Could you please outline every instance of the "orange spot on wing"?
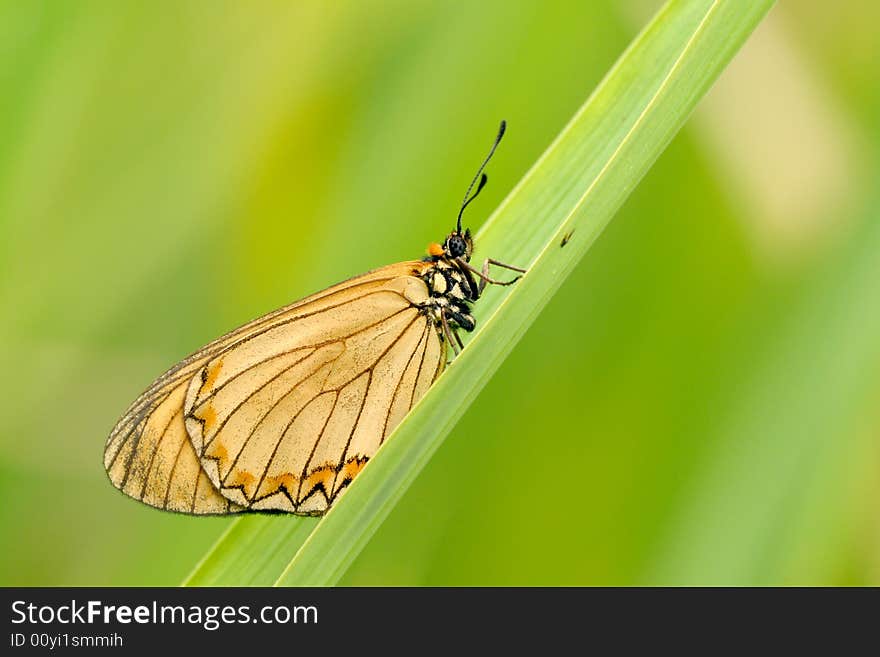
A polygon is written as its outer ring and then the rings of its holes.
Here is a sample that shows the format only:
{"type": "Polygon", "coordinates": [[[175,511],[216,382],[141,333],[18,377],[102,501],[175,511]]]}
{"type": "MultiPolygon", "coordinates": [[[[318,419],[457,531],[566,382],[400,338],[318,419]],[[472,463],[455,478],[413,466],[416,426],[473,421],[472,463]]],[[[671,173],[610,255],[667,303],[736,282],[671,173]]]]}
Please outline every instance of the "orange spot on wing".
{"type": "Polygon", "coordinates": [[[200,393],[213,388],[219,375],[223,365],[223,360],[221,357],[205,371],[202,385],[200,391],[200,393]]]}
{"type": "Polygon", "coordinates": [[[336,471],[335,467],[331,465],[326,465],[311,471],[303,481],[300,491],[300,501],[308,496],[317,485],[322,485],[325,492],[325,496],[329,497],[331,488],[336,471]]]}
{"type": "Polygon", "coordinates": [[[223,460],[228,458],[228,453],[224,445],[219,441],[217,441],[211,445],[214,447],[214,456],[219,459],[223,460]]]}
{"type": "Polygon", "coordinates": [[[221,472],[225,471],[227,462],[229,458],[227,449],[226,449],[221,440],[218,439],[211,443],[204,455],[211,458],[216,458],[218,462],[218,467],[221,472]]]}
{"type": "Polygon", "coordinates": [[[292,496],[295,495],[298,478],[293,474],[288,472],[277,476],[267,476],[261,488],[260,496],[272,493],[279,490],[283,486],[292,496]]]}
{"type": "Polygon", "coordinates": [[[247,471],[238,471],[230,473],[230,477],[223,483],[224,486],[229,487],[243,486],[247,487],[255,482],[256,478],[253,474],[247,471]]]}
{"type": "Polygon", "coordinates": [[[196,412],[196,417],[203,420],[203,424],[205,433],[209,432],[216,422],[217,418],[216,412],[212,405],[207,404],[196,412]]]}
{"type": "Polygon", "coordinates": [[[368,457],[354,457],[346,462],[340,472],[340,480],[344,482],[353,480],[356,475],[361,471],[368,461],[368,457]]]}

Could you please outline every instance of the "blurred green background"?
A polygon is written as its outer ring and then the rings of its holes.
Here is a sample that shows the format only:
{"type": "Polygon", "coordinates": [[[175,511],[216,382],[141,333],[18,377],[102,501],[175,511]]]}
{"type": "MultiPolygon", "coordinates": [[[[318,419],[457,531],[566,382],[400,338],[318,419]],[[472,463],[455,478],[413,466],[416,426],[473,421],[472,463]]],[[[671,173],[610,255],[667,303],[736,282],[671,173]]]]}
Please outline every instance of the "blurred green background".
{"type": "MultiPolygon", "coordinates": [[[[452,227],[459,201],[502,117],[510,131],[490,169],[490,185],[469,211],[469,225],[477,227],[533,163],[661,2],[443,2],[387,0],[380,2],[0,2],[0,387],[1,585],[171,585],[179,583],[231,521],[161,513],[124,497],[107,482],[102,465],[103,442],[121,412],[153,378],[189,352],[240,323],[363,270],[415,256],[452,227]]],[[[344,584],[880,584],[880,102],[880,6],[865,1],[782,3],[775,8],[472,407],[346,575],[344,584]]]]}

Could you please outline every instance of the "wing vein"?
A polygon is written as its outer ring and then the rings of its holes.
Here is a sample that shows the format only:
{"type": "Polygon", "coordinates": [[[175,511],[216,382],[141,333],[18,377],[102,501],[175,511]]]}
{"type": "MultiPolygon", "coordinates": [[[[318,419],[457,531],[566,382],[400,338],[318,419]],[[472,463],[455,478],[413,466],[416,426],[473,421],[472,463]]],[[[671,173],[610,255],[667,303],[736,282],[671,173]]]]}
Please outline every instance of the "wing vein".
{"type": "MultiPolygon", "coordinates": [[[[140,431],[137,435],[127,462],[125,469],[125,473],[119,488],[124,489],[127,483],[130,474],[131,468],[146,427],[149,422],[149,418],[145,418],[138,424],[142,427],[140,431]]],[[[153,411],[168,399],[171,393],[170,390],[157,405],[151,410],[153,411]]],[[[168,423],[170,425],[170,419],[168,423]]]]}
{"type": "Polygon", "coordinates": [[[368,369],[368,379],[360,405],[359,410],[349,434],[345,447],[342,452],[342,456],[336,468],[329,498],[332,501],[336,487],[336,482],[345,460],[345,456],[361,417],[373,378],[373,369],[368,369]]]}
{"type": "Polygon", "coordinates": [[[188,438],[184,438],[181,443],[176,455],[170,472],[163,504],[163,508],[167,508],[172,483],[174,480],[174,476],[181,454],[183,450],[189,442],[188,438]]]}
{"type": "MultiPolygon", "coordinates": [[[[283,431],[281,431],[270,456],[267,460],[253,494],[252,503],[256,497],[269,469],[286,434],[298,417],[309,408],[310,405],[325,393],[320,393],[309,400],[303,406],[287,423],[283,431]]],[[[324,382],[329,376],[332,368],[328,368],[324,378],[324,382]]],[[[317,372],[311,375],[315,376],[317,372]]]]}
{"type": "MultiPolygon", "coordinates": [[[[284,394],[280,396],[252,427],[247,437],[239,449],[226,474],[220,482],[225,485],[226,481],[235,468],[241,455],[262,423],[271,412],[303,383],[310,378],[315,375],[320,368],[326,366],[329,362],[319,366],[317,370],[306,374],[292,385],[284,394]]],[[[215,436],[219,436],[219,431],[215,436]]]]}
{"type": "Polygon", "coordinates": [[[194,514],[195,513],[195,509],[197,497],[198,492],[199,484],[202,478],[203,472],[204,471],[200,470],[196,477],[196,481],[195,483],[191,505],[190,512],[194,514]]]}
{"type": "MultiPolygon", "coordinates": [[[[412,325],[417,321],[419,316],[417,316],[403,328],[400,333],[390,345],[377,357],[372,366],[364,371],[369,372],[369,377],[358,415],[350,432],[340,460],[336,468],[337,472],[334,476],[333,489],[336,490],[336,481],[346,460],[348,450],[350,446],[354,433],[358,426],[366,400],[369,395],[370,389],[372,385],[374,369],[376,365],[394,346],[403,336],[412,325]]],[[[333,496],[331,493],[331,500],[333,496]]]]}
{"type": "MultiPolygon", "coordinates": [[[[253,390],[237,404],[229,414],[222,420],[214,434],[204,444],[202,453],[204,453],[223,429],[228,421],[232,418],[243,405],[252,399],[253,396],[270,384],[315,353],[315,349],[278,373],[264,383],[253,390]]],[[[216,395],[211,395],[199,404],[199,407],[203,406],[206,402],[212,399],[216,395]]],[[[249,368],[236,375],[236,376],[252,369],[249,368]]],[[[290,353],[297,350],[291,350],[285,353],[290,353]]],[[[268,411],[270,412],[278,402],[268,411]]],[[[300,383],[299,380],[293,387],[300,383]]],[[[195,411],[195,407],[190,415],[195,411]]]]}
{"type": "MultiPolygon", "coordinates": [[[[398,380],[392,395],[388,413],[386,413],[381,437],[379,443],[380,447],[383,444],[387,433],[388,422],[391,415],[391,409],[398,394],[406,372],[413,358],[420,348],[427,333],[427,326],[418,341],[415,348],[410,355],[405,365],[402,369],[398,380]]],[[[425,340],[425,345],[428,343],[425,340]]],[[[416,379],[414,383],[418,381],[416,379]]]]}
{"type": "Polygon", "coordinates": [[[340,396],[340,391],[334,391],[335,396],[333,404],[328,414],[308,456],[303,467],[302,473],[297,488],[296,499],[299,500],[302,493],[302,484],[307,475],[309,465],[325,432],[327,426],[337,406],[340,396]]]}
{"type": "MultiPolygon", "coordinates": [[[[151,473],[156,455],[160,448],[161,444],[168,432],[170,426],[174,419],[182,415],[183,410],[181,407],[172,417],[166,425],[162,433],[154,446],[149,462],[146,469],[146,473],[140,495],[141,499],[144,497],[151,473]]],[[[184,436],[183,441],[189,440],[187,436],[184,436]]]]}
{"type": "MultiPolygon", "coordinates": [[[[300,363],[321,348],[339,342],[343,342],[348,339],[380,324],[403,312],[409,310],[414,306],[407,306],[398,311],[384,317],[380,320],[344,336],[311,345],[305,345],[280,353],[248,366],[223,383],[221,387],[254,368],[277,357],[289,354],[299,349],[312,349],[311,352],[255,389],[237,405],[221,423],[212,437],[204,443],[203,453],[218,435],[229,419],[255,394],[277,379],[286,372],[300,363]]],[[[220,387],[214,392],[198,403],[200,407],[215,396],[220,391],[220,387]]],[[[293,387],[300,384],[300,379],[293,387]]]]}

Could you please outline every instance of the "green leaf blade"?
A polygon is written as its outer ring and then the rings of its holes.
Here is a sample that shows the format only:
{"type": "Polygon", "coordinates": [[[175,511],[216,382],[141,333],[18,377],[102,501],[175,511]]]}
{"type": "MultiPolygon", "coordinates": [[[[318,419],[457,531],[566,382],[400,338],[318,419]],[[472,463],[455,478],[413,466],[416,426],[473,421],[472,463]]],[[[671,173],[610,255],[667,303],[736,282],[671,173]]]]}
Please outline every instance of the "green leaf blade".
{"type": "Polygon", "coordinates": [[[490,289],[476,307],[479,325],[464,350],[400,426],[326,516],[305,538],[296,519],[287,519],[295,529],[260,518],[249,531],[244,519],[217,543],[186,583],[238,584],[273,581],[276,585],[335,585],[525,331],[599,235],[741,45],[773,4],[772,0],[691,0],[669,2],[631,45],[563,131],[476,235],[477,259],[490,256],[530,268],[528,274],[512,288],[490,289]],[[250,574],[237,578],[234,562],[247,552],[256,530],[264,541],[278,547],[269,556],[249,555],[265,563],[250,567],[250,574]]]}
{"type": "Polygon", "coordinates": [[[285,568],[291,557],[315,527],[318,519],[306,517],[291,517],[272,515],[250,515],[235,519],[184,581],[183,586],[267,586],[273,584],[281,570],[285,568]]]}

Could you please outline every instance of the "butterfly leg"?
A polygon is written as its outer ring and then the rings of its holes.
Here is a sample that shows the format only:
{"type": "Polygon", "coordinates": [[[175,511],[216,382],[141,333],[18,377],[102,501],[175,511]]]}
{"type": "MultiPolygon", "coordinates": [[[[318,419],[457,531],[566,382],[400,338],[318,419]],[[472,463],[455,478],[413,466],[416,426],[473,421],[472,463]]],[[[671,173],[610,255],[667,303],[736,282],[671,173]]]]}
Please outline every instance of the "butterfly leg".
{"type": "Polygon", "coordinates": [[[456,341],[457,341],[460,350],[464,350],[464,346],[457,329],[452,331],[456,341]]]}
{"type": "Polygon", "coordinates": [[[509,281],[500,281],[491,278],[488,273],[490,264],[494,264],[515,271],[523,273],[527,270],[502,263],[491,258],[484,261],[482,268],[479,270],[460,258],[455,260],[461,267],[476,275],[480,280],[478,292],[478,296],[481,294],[487,284],[492,284],[505,286],[513,284],[521,278],[520,275],[509,281]]]}
{"type": "Polygon", "coordinates": [[[504,268],[513,271],[521,273],[526,273],[527,269],[522,268],[498,261],[489,257],[484,263],[484,267],[488,272],[488,266],[489,264],[504,268]]]}
{"type": "Polygon", "coordinates": [[[480,281],[478,288],[478,296],[481,295],[487,284],[492,284],[506,286],[513,284],[521,278],[520,275],[509,281],[501,281],[493,279],[489,275],[489,265],[493,264],[516,272],[525,273],[525,269],[502,263],[490,258],[484,261],[482,268],[478,270],[465,261],[458,258],[458,263],[463,267],[479,277],[480,281]]]}
{"type": "MultiPolygon", "coordinates": [[[[491,259],[486,259],[484,262],[479,275],[480,279],[480,293],[482,293],[487,284],[492,284],[506,286],[513,284],[521,278],[521,276],[517,276],[509,281],[501,281],[493,279],[489,277],[489,268],[490,264],[494,264],[499,265],[498,261],[491,259]]],[[[504,265],[504,267],[518,272],[525,273],[526,270],[510,266],[504,265]]]]}
{"type": "Polygon", "coordinates": [[[452,347],[456,357],[464,347],[458,335],[452,331],[447,320],[445,310],[440,310],[440,317],[443,333],[449,343],[452,347]]]}

